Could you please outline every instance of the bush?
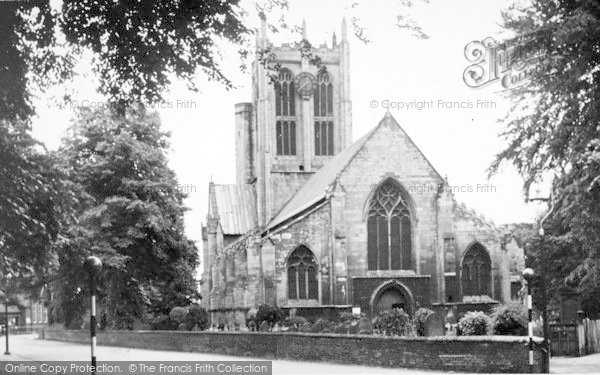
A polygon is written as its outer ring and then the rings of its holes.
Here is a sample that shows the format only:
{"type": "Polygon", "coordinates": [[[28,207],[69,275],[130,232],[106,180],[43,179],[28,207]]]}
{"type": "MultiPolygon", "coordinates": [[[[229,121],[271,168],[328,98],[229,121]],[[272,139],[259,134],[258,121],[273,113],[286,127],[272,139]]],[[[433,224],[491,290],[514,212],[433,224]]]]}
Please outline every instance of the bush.
{"type": "Polygon", "coordinates": [[[273,306],[268,304],[262,304],[259,308],[256,315],[256,319],[259,324],[265,321],[272,327],[275,323],[282,322],[285,317],[285,313],[277,306],[273,306]]]}
{"type": "Polygon", "coordinates": [[[425,336],[425,323],[428,316],[434,313],[434,311],[430,309],[423,307],[421,307],[415,312],[414,321],[415,328],[417,335],[421,336],[425,336]]]}
{"type": "Polygon", "coordinates": [[[329,329],[330,325],[331,325],[329,321],[326,319],[317,319],[313,325],[312,324],[311,331],[313,333],[319,333],[329,329]]]}
{"type": "Polygon", "coordinates": [[[169,318],[174,321],[181,323],[185,320],[186,315],[188,314],[188,310],[184,307],[176,306],[171,309],[169,313],[169,318]]]}
{"type": "Polygon", "coordinates": [[[402,309],[394,309],[380,312],[377,317],[373,321],[373,328],[376,333],[388,336],[410,336],[414,335],[414,325],[409,315],[402,309]]]}
{"type": "Polygon", "coordinates": [[[495,307],[491,315],[494,333],[498,335],[517,335],[521,336],[527,334],[527,327],[528,321],[526,309],[520,302],[512,301],[495,307]]]}
{"type": "Polygon", "coordinates": [[[208,328],[209,320],[209,315],[207,311],[199,305],[195,304],[189,307],[187,316],[185,318],[184,322],[190,331],[195,328],[199,330],[204,330],[208,328]]]}
{"type": "Polygon", "coordinates": [[[483,312],[479,311],[472,311],[466,313],[464,317],[459,320],[458,325],[460,331],[462,335],[486,335],[491,332],[492,328],[492,322],[490,317],[483,312]]]}
{"type": "Polygon", "coordinates": [[[252,309],[249,309],[246,315],[246,324],[247,328],[251,331],[255,331],[258,329],[258,325],[257,320],[258,309],[254,308],[250,308],[252,309]]]}
{"type": "Polygon", "coordinates": [[[309,321],[305,318],[301,316],[296,316],[289,318],[287,321],[289,325],[294,327],[297,328],[301,327],[302,325],[308,322],[309,321]]]}
{"type": "Polygon", "coordinates": [[[177,322],[170,319],[169,316],[165,315],[160,315],[156,317],[151,321],[151,329],[154,330],[175,330],[179,327],[177,322]]]}

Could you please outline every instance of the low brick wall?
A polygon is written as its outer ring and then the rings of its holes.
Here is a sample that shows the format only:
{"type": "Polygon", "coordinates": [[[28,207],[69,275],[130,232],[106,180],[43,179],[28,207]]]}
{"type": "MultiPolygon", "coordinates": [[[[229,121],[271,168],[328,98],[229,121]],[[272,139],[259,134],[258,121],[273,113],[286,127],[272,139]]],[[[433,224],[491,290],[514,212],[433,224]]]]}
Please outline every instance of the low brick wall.
{"type": "MultiPolygon", "coordinates": [[[[505,336],[483,337],[427,337],[409,338],[356,335],[256,332],[196,332],[174,331],[109,331],[97,333],[98,345],[120,346],[149,349],[212,353],[237,356],[247,356],[271,359],[283,359],[317,361],[385,367],[398,367],[471,372],[502,372],[525,373],[529,372],[526,338],[505,336]]],[[[89,332],[83,331],[46,330],[41,337],[51,340],[89,343],[89,332]]],[[[540,372],[541,353],[537,348],[534,356],[536,372],[540,372]]]]}

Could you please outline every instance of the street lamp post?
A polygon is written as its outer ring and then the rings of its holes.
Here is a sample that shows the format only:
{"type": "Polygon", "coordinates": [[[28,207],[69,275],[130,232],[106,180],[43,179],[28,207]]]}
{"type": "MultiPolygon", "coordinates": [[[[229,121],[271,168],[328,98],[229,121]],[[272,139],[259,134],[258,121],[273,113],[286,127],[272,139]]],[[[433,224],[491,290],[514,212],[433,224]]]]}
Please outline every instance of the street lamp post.
{"type": "Polygon", "coordinates": [[[528,334],[529,342],[528,340],[529,360],[529,367],[530,373],[534,373],[533,350],[533,333],[532,310],[532,299],[531,290],[529,285],[534,275],[534,271],[530,268],[526,268],[522,274],[526,282],[526,289],[528,316],[528,334]]]}
{"type": "Polygon", "coordinates": [[[84,266],[85,270],[88,272],[90,279],[91,306],[90,323],[91,352],[91,356],[92,374],[96,374],[96,357],[95,353],[96,345],[96,279],[102,267],[102,261],[97,257],[91,256],[85,259],[84,266]]]}
{"type": "MultiPolygon", "coordinates": [[[[549,266],[546,252],[544,248],[544,241],[545,237],[544,222],[550,217],[553,212],[555,207],[555,203],[553,190],[551,190],[549,198],[531,198],[527,201],[541,201],[550,203],[549,209],[545,216],[539,221],[539,237],[540,241],[539,246],[541,250],[540,255],[540,289],[542,300],[543,338],[543,367],[542,371],[545,373],[550,373],[550,360],[551,344],[547,312],[548,298],[546,286],[547,280],[546,274],[549,266]]],[[[558,178],[555,174],[554,179],[558,178]]]]}
{"type": "Polygon", "coordinates": [[[5,313],[5,337],[6,349],[4,354],[6,355],[10,355],[11,354],[9,350],[9,334],[8,313],[8,299],[6,294],[2,291],[0,291],[0,299],[4,301],[5,313]]]}

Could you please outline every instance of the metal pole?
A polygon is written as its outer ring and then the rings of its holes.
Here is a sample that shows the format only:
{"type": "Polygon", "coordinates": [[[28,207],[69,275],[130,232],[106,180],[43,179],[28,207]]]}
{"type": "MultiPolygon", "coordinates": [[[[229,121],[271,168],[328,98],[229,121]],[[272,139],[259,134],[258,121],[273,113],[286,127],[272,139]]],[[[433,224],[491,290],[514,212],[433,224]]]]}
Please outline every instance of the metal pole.
{"type": "Polygon", "coordinates": [[[11,354],[9,350],[9,329],[8,310],[8,298],[6,298],[5,301],[4,305],[5,309],[5,320],[6,318],[5,325],[5,329],[6,339],[5,337],[6,343],[6,350],[4,354],[6,355],[10,355],[11,354]]]}
{"type": "Polygon", "coordinates": [[[534,373],[534,362],[533,348],[533,333],[532,310],[532,296],[531,296],[529,287],[528,285],[527,296],[528,319],[528,326],[529,348],[529,365],[530,373],[534,373]]]}
{"type": "Polygon", "coordinates": [[[535,373],[534,358],[533,326],[532,299],[530,284],[533,279],[534,275],[533,269],[529,268],[524,269],[522,274],[525,282],[524,284],[526,288],[526,296],[528,315],[528,355],[529,373],[535,373]]]}
{"type": "Polygon", "coordinates": [[[91,359],[92,371],[92,375],[96,375],[96,278],[102,267],[102,263],[99,258],[91,256],[87,258],[84,263],[84,268],[88,271],[90,279],[91,308],[90,319],[91,359]]]}
{"type": "MultiPolygon", "coordinates": [[[[550,367],[551,345],[547,308],[548,301],[547,300],[547,293],[545,276],[545,272],[544,270],[541,288],[542,298],[542,305],[543,333],[544,337],[543,344],[543,367],[542,371],[545,373],[549,373],[550,367]]],[[[545,254],[541,256],[545,258],[545,254]]]]}
{"type": "Polygon", "coordinates": [[[96,353],[95,355],[96,349],[96,306],[95,283],[95,279],[93,275],[91,277],[91,309],[90,324],[91,346],[91,355],[92,375],[96,374],[96,353]]]}

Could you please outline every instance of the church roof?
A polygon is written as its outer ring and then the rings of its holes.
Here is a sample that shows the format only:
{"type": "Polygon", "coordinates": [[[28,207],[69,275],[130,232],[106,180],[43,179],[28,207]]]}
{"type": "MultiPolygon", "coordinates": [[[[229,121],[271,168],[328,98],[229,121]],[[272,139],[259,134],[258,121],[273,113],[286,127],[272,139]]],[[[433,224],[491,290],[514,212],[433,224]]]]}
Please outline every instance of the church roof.
{"type": "Polygon", "coordinates": [[[395,119],[388,112],[378,125],[358,140],[336,155],[312,176],[273,219],[269,223],[266,228],[267,231],[272,229],[314,205],[320,201],[326,198],[327,191],[337,179],[341,173],[381,125],[387,121],[391,121],[399,126],[395,119]]]}
{"type": "Polygon", "coordinates": [[[239,185],[231,184],[218,185],[211,182],[209,185],[209,211],[208,215],[213,218],[218,217],[224,235],[241,235],[255,228],[258,223],[257,213],[255,204],[256,200],[256,195],[253,186],[248,184],[239,185]]]}

